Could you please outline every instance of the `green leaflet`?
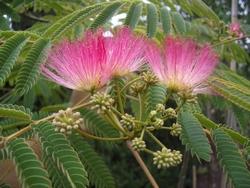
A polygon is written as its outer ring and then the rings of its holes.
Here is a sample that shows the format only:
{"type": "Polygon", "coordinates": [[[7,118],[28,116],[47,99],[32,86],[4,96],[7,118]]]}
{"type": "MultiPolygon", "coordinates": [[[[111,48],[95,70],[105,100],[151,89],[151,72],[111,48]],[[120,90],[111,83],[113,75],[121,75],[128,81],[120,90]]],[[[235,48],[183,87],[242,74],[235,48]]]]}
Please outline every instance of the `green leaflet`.
{"type": "Polygon", "coordinates": [[[0,148],[0,161],[3,160],[9,159],[9,154],[7,149],[6,148],[2,148],[1,150],[0,148]]]}
{"type": "Polygon", "coordinates": [[[190,2],[191,10],[197,15],[201,17],[205,17],[210,19],[214,21],[217,24],[219,24],[220,20],[219,18],[210,7],[209,7],[201,0],[193,0],[191,1],[190,2]]]}
{"type": "Polygon", "coordinates": [[[0,117],[5,117],[21,120],[28,121],[28,123],[31,119],[31,113],[29,109],[26,109],[22,106],[15,105],[9,104],[0,104],[0,117]]]}
{"type": "Polygon", "coordinates": [[[115,188],[115,181],[110,171],[106,165],[103,160],[94,150],[91,145],[88,144],[81,136],[77,135],[71,135],[70,138],[72,144],[79,156],[81,161],[86,167],[87,171],[89,175],[90,183],[96,187],[97,188],[115,188]]]}
{"type": "Polygon", "coordinates": [[[70,145],[69,141],[67,140],[63,134],[54,131],[54,126],[45,123],[34,128],[35,133],[39,137],[41,145],[42,145],[42,151],[46,153],[46,154],[53,162],[57,164],[57,168],[64,174],[69,182],[71,187],[78,188],[82,188],[87,187],[89,183],[87,177],[87,173],[79,158],[77,154],[74,150],[70,145]]]}
{"type": "Polygon", "coordinates": [[[48,37],[49,37],[53,40],[58,39],[64,33],[69,29],[73,27],[73,26],[77,24],[84,19],[85,19],[98,11],[100,11],[106,4],[107,3],[103,3],[101,4],[96,4],[92,6],[87,7],[83,9],[75,11],[72,13],[64,17],[57,21],[46,30],[43,34],[43,36],[48,37]]]}
{"type": "Polygon", "coordinates": [[[56,164],[52,159],[47,153],[43,152],[42,156],[42,160],[46,169],[47,170],[52,183],[53,188],[54,187],[67,188],[71,187],[71,186],[67,178],[63,173],[56,165],[56,164]]]}
{"type": "Polygon", "coordinates": [[[149,38],[155,37],[154,36],[155,34],[157,29],[158,19],[157,9],[155,5],[153,4],[147,4],[147,34],[149,38]]]}
{"type": "Polygon", "coordinates": [[[138,23],[140,18],[140,14],[141,16],[143,6],[142,3],[138,2],[134,2],[130,7],[125,20],[124,24],[130,26],[130,28],[134,29],[138,23]]]}
{"type": "Polygon", "coordinates": [[[231,129],[225,127],[221,127],[217,124],[215,123],[211,120],[206,117],[202,114],[198,113],[195,113],[194,115],[199,121],[202,125],[204,127],[207,129],[212,130],[214,130],[218,128],[223,129],[223,131],[227,133],[229,135],[230,135],[233,140],[243,145],[249,142],[249,140],[248,138],[243,136],[239,133],[238,132],[231,129]]]}
{"type": "Polygon", "coordinates": [[[169,10],[165,7],[162,7],[160,11],[161,13],[161,17],[162,27],[165,34],[169,34],[171,32],[172,22],[169,10]]]}
{"type": "Polygon", "coordinates": [[[3,85],[6,79],[10,74],[22,49],[27,41],[28,37],[26,36],[22,33],[17,33],[12,37],[7,40],[4,44],[0,46],[0,85],[3,85]]]}
{"type": "Polygon", "coordinates": [[[199,122],[195,117],[194,115],[189,112],[183,112],[179,115],[178,120],[182,127],[182,131],[181,136],[182,143],[186,145],[186,148],[190,150],[192,155],[196,155],[198,159],[203,159],[206,161],[210,161],[210,159],[211,149],[207,138],[199,122]]]}
{"type": "Polygon", "coordinates": [[[244,160],[242,158],[241,154],[240,154],[236,145],[230,137],[230,136],[225,133],[222,129],[217,129],[213,131],[213,136],[217,151],[219,160],[233,183],[235,188],[241,188],[245,187],[245,188],[249,187],[250,183],[250,174],[248,170],[244,160]]]}
{"type": "Polygon", "coordinates": [[[236,105],[246,110],[250,111],[250,89],[242,85],[229,81],[218,78],[214,78],[209,81],[209,85],[210,85],[212,89],[225,98],[236,105]]]}
{"type": "Polygon", "coordinates": [[[176,32],[176,33],[181,34],[185,34],[186,32],[186,25],[184,20],[180,13],[176,12],[173,12],[172,15],[172,19],[174,28],[176,32]]]}
{"type": "Polygon", "coordinates": [[[98,136],[105,137],[117,137],[118,135],[118,133],[107,121],[94,111],[89,109],[83,109],[80,111],[84,119],[84,124],[86,127],[87,128],[96,135],[98,136]]]}
{"type": "Polygon", "coordinates": [[[10,142],[7,146],[10,153],[10,158],[12,159],[15,164],[17,173],[23,188],[32,187],[51,187],[51,183],[47,172],[43,167],[41,162],[38,160],[36,155],[26,142],[25,144],[24,139],[19,138],[10,142]]]}
{"type": "Polygon", "coordinates": [[[32,46],[30,51],[29,51],[25,61],[22,66],[20,72],[19,70],[16,86],[16,91],[21,95],[27,93],[32,87],[35,83],[39,74],[40,66],[47,58],[47,53],[50,48],[50,40],[41,38],[36,41],[32,46]]]}
{"type": "Polygon", "coordinates": [[[153,86],[149,86],[148,90],[147,88],[146,97],[146,104],[147,114],[151,112],[150,111],[155,109],[157,104],[163,104],[165,102],[166,98],[166,88],[164,86],[160,85],[151,85],[153,86]]]}
{"type": "Polygon", "coordinates": [[[95,29],[104,24],[112,18],[112,17],[117,11],[121,6],[124,3],[119,2],[115,2],[109,5],[103,10],[100,13],[95,19],[93,23],[89,26],[89,28],[94,29],[95,29]]]}

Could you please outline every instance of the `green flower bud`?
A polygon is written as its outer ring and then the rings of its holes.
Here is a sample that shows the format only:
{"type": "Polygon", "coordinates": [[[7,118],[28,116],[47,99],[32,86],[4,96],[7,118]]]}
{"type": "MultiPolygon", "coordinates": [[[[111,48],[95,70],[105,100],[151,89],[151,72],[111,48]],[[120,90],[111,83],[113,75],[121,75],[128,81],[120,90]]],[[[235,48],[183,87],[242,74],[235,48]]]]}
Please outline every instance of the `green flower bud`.
{"type": "Polygon", "coordinates": [[[80,114],[81,113],[77,112],[74,113],[71,108],[67,108],[66,110],[59,110],[58,113],[55,113],[55,116],[53,120],[52,119],[52,123],[55,127],[55,131],[62,132],[60,133],[70,134],[72,129],[78,129],[81,124],[83,123],[83,119],[81,117],[80,119],[80,114]]]}
{"type": "Polygon", "coordinates": [[[114,101],[111,97],[111,96],[105,93],[97,92],[99,93],[97,93],[92,96],[91,97],[91,102],[92,102],[96,105],[92,108],[97,108],[97,112],[99,113],[103,113],[108,110],[111,110],[112,104],[113,106],[114,101]]]}
{"type": "Polygon", "coordinates": [[[125,113],[127,114],[125,114],[120,118],[122,118],[120,122],[124,129],[128,130],[129,131],[133,131],[133,130],[135,126],[135,119],[132,115],[125,113]]]}
{"type": "Polygon", "coordinates": [[[158,167],[156,168],[167,168],[169,167],[178,165],[182,160],[182,154],[178,151],[175,150],[171,151],[171,149],[163,148],[161,149],[163,150],[154,152],[153,163],[154,164],[158,167]]]}
{"type": "Polygon", "coordinates": [[[180,124],[176,123],[174,123],[171,128],[170,134],[173,136],[179,136],[181,134],[182,128],[180,124]]]}
{"type": "Polygon", "coordinates": [[[147,83],[147,85],[153,85],[157,83],[158,81],[158,79],[152,72],[148,71],[147,72],[143,72],[141,77],[143,81],[147,83]]]}
{"type": "Polygon", "coordinates": [[[145,149],[146,148],[146,144],[145,141],[144,141],[140,138],[137,137],[133,139],[132,142],[132,148],[137,151],[141,151],[145,149]]]}

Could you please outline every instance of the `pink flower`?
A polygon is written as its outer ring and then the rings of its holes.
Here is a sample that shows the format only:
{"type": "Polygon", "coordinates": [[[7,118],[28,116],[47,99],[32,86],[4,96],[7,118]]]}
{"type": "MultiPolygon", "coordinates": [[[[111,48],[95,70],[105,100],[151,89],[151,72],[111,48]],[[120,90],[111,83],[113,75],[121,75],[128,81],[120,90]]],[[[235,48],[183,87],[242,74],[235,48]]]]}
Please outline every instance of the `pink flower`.
{"type": "Polygon", "coordinates": [[[95,34],[91,32],[87,32],[85,35],[83,40],[76,41],[72,43],[68,41],[63,42],[54,48],[49,55],[47,64],[42,65],[41,69],[43,74],[50,79],[55,82],[59,84],[68,88],[81,91],[85,90],[89,91],[93,89],[99,88],[106,84],[109,78],[109,75],[104,73],[103,71],[107,61],[105,45],[105,39],[102,34],[102,31],[95,34]]]}
{"type": "Polygon", "coordinates": [[[81,91],[84,90],[90,91],[91,90],[100,88],[106,84],[114,76],[124,76],[129,73],[138,70],[142,63],[142,56],[144,44],[141,38],[134,36],[132,32],[127,28],[122,28],[111,37],[104,37],[102,31],[100,30],[96,33],[89,31],[87,32],[82,40],[73,42],[65,41],[54,48],[49,55],[47,64],[42,65],[41,70],[44,75],[53,81],[68,88],[81,91]]]}
{"type": "Polygon", "coordinates": [[[146,55],[147,59],[152,70],[156,75],[162,83],[166,85],[168,89],[175,91],[190,91],[194,94],[201,93],[206,93],[208,89],[205,83],[207,79],[212,73],[218,63],[217,56],[211,48],[211,47],[207,45],[200,47],[191,39],[184,39],[169,37],[167,37],[165,41],[164,48],[162,51],[158,48],[156,44],[150,43],[146,55]]]}
{"type": "Polygon", "coordinates": [[[244,35],[244,34],[241,30],[240,24],[237,22],[233,23],[232,22],[229,26],[229,31],[237,37],[238,37],[242,38],[244,35]]]}
{"type": "Polygon", "coordinates": [[[107,71],[110,72],[113,77],[121,76],[125,76],[129,73],[136,71],[140,68],[143,63],[143,55],[145,48],[145,43],[142,37],[135,36],[129,28],[124,27],[120,29],[115,33],[113,37],[109,37],[106,39],[107,57],[107,71]]]}

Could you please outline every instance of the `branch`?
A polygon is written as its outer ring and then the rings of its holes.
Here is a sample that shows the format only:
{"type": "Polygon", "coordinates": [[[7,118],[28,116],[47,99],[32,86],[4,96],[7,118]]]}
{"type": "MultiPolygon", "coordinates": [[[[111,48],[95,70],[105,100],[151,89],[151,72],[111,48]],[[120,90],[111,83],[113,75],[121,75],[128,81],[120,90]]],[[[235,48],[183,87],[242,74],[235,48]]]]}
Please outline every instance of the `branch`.
{"type": "Polygon", "coordinates": [[[158,184],[157,183],[147,167],[137,151],[136,151],[132,148],[131,143],[132,142],[128,141],[126,142],[127,146],[132,153],[135,158],[139,164],[143,171],[147,177],[149,181],[153,187],[154,188],[159,188],[158,184]]]}

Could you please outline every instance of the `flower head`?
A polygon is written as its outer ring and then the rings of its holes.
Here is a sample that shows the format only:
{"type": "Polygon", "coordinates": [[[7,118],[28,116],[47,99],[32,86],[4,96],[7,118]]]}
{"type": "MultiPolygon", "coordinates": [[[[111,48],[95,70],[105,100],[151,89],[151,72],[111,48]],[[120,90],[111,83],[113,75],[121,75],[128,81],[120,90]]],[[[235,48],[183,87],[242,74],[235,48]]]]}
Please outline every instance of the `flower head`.
{"type": "Polygon", "coordinates": [[[138,36],[135,36],[129,28],[124,27],[119,29],[118,30],[114,35],[115,36],[106,38],[107,58],[107,70],[109,73],[110,71],[112,76],[124,76],[129,73],[136,71],[140,68],[143,63],[143,55],[145,47],[145,44],[143,38],[138,36]]]}
{"type": "Polygon", "coordinates": [[[91,31],[87,31],[83,39],[78,41],[73,42],[65,41],[55,47],[50,53],[48,58],[48,62],[42,65],[41,70],[44,75],[53,81],[68,88],[81,91],[85,90],[89,91],[94,89],[98,89],[105,85],[110,80],[112,76],[124,76],[129,73],[138,70],[142,63],[143,46],[144,46],[143,40],[139,37],[134,36],[132,32],[127,28],[121,28],[111,37],[104,37],[102,30],[99,30],[95,33],[91,31]]]}
{"type": "Polygon", "coordinates": [[[241,30],[240,24],[237,22],[233,23],[232,22],[229,26],[229,29],[230,33],[231,33],[237,37],[241,37],[240,38],[244,36],[244,34],[241,30]]]}
{"type": "Polygon", "coordinates": [[[149,44],[146,55],[148,61],[151,68],[156,75],[162,83],[166,85],[170,90],[179,91],[190,91],[194,94],[207,92],[207,87],[205,83],[206,80],[212,73],[214,69],[217,64],[217,56],[211,48],[211,47],[207,45],[200,47],[191,39],[184,39],[169,37],[167,37],[165,41],[164,48],[162,51],[153,43],[149,44]]]}
{"type": "Polygon", "coordinates": [[[48,63],[42,65],[42,72],[45,76],[49,78],[55,82],[68,88],[76,90],[90,90],[101,87],[107,82],[109,78],[108,74],[104,73],[103,70],[105,66],[107,57],[106,58],[105,39],[101,32],[93,33],[89,31],[85,35],[83,39],[78,41],[73,42],[65,41],[60,44],[53,49],[49,55],[48,59],[48,63]]]}

